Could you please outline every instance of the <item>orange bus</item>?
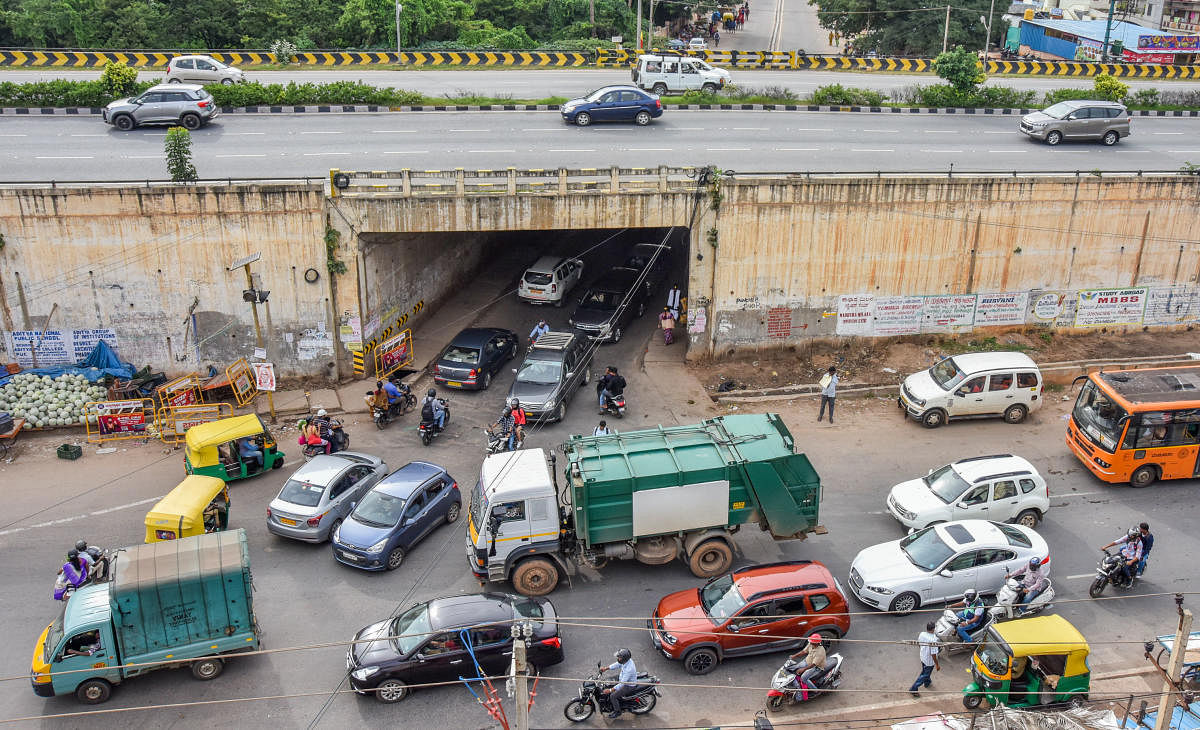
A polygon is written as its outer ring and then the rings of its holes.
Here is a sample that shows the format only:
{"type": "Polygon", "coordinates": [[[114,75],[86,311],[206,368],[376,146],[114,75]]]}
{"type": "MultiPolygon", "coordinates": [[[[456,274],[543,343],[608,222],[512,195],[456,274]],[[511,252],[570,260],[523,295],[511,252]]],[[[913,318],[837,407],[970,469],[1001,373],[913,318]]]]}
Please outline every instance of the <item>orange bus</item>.
{"type": "Polygon", "coordinates": [[[1112,483],[1128,482],[1132,487],[1146,487],[1161,479],[1200,477],[1200,366],[1175,367],[1097,372],[1077,378],[1074,382],[1085,381],[1074,406],[1067,428],[1066,443],[1075,455],[1100,479],[1112,483]]]}

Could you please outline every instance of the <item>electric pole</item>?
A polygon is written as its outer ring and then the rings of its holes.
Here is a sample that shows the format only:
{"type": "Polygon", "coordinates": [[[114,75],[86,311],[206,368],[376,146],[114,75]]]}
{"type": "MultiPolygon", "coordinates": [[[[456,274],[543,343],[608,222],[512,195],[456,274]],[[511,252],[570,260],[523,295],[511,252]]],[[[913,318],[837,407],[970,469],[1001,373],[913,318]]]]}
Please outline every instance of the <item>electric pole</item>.
{"type": "Polygon", "coordinates": [[[948,48],[948,24],[949,24],[951,5],[946,5],[946,14],[944,24],[944,31],[942,52],[945,53],[948,48]]]}
{"type": "MultiPolygon", "coordinates": [[[[260,254],[256,253],[239,260],[230,265],[227,270],[232,271],[239,267],[244,268],[247,288],[243,293],[243,300],[251,304],[256,337],[256,348],[265,354],[265,346],[257,308],[258,304],[266,303],[269,292],[258,290],[255,286],[251,268],[251,264],[261,259],[260,254]]],[[[276,416],[272,391],[266,391],[269,404],[272,424],[276,422],[276,416]]]]}
{"type": "Polygon", "coordinates": [[[399,63],[401,48],[400,23],[400,18],[402,10],[402,4],[397,0],[395,1],[395,22],[396,38],[397,62],[399,63]]]}
{"type": "Polygon", "coordinates": [[[513,676],[515,689],[514,694],[515,707],[514,730],[529,730],[529,716],[530,702],[526,659],[527,641],[532,635],[532,627],[525,622],[512,625],[511,631],[513,638],[513,676]]]}
{"type": "Polygon", "coordinates": [[[643,48],[642,43],[642,34],[641,30],[642,18],[642,0],[637,0],[637,6],[636,17],[637,15],[636,29],[637,41],[636,46],[639,51],[643,48]]]}
{"type": "Polygon", "coordinates": [[[1102,49],[1101,63],[1107,63],[1109,60],[1110,44],[1110,39],[1114,13],[1115,9],[1115,0],[1110,0],[1106,23],[1105,37],[1102,49]]]}
{"type": "Polygon", "coordinates": [[[988,18],[986,24],[986,33],[983,59],[985,72],[987,67],[986,65],[990,44],[990,38],[994,14],[994,10],[995,0],[991,0],[988,18]]]}
{"type": "Polygon", "coordinates": [[[1190,610],[1182,608],[1183,594],[1176,594],[1175,598],[1179,619],[1173,645],[1171,646],[1169,666],[1166,671],[1166,677],[1157,712],[1154,730],[1166,730],[1170,728],[1173,715],[1175,693],[1177,692],[1176,684],[1180,679],[1191,631],[1193,616],[1190,610]]]}

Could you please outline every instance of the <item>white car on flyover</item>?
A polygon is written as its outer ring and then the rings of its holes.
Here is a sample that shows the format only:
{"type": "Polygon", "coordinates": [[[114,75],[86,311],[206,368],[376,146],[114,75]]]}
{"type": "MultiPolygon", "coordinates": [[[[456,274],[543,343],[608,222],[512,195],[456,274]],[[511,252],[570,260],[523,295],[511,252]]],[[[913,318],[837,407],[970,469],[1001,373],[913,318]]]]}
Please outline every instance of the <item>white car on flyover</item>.
{"type": "Polygon", "coordinates": [[[868,606],[897,613],[905,614],[925,605],[959,600],[966,589],[974,589],[981,594],[994,594],[1003,586],[1006,573],[1015,571],[1035,557],[1044,561],[1049,554],[1045,540],[1029,527],[981,520],[964,520],[933,525],[897,540],[865,548],[854,558],[849,575],[849,588],[856,598],[868,606]]]}
{"type": "Polygon", "coordinates": [[[966,458],[930,471],[926,476],[906,481],[892,487],[886,500],[887,510],[896,520],[911,530],[920,529],[932,524],[965,519],[987,519],[1006,522],[1016,522],[1031,528],[1036,527],[1049,508],[1049,496],[1047,483],[1032,464],[1024,458],[1008,454],[966,458]]]}

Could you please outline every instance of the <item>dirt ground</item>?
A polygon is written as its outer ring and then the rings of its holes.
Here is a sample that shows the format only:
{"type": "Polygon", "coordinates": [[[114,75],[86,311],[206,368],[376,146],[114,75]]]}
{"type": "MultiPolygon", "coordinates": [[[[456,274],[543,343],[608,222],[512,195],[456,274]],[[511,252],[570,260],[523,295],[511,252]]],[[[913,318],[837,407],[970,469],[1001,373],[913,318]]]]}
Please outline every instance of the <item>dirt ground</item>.
{"type": "Polygon", "coordinates": [[[838,365],[842,384],[858,383],[881,384],[899,381],[908,374],[928,367],[942,357],[971,351],[1022,350],[1040,363],[1098,359],[1164,356],[1200,351],[1200,331],[1171,332],[1093,333],[1074,335],[1047,333],[1010,333],[986,337],[975,335],[952,336],[928,335],[885,344],[857,339],[793,346],[772,352],[695,365],[694,371],[707,390],[714,392],[725,383],[732,381],[732,391],[814,384],[829,365],[838,365]]]}

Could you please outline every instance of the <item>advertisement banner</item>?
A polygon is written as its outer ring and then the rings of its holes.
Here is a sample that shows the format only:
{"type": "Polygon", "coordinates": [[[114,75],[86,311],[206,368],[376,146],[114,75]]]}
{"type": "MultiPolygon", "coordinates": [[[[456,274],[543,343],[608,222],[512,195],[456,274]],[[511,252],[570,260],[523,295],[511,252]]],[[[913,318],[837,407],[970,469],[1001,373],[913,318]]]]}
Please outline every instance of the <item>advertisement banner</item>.
{"type": "Polygon", "coordinates": [[[407,329],[381,342],[374,352],[377,377],[385,377],[411,363],[414,357],[411,340],[411,331],[407,329]]]}
{"type": "Polygon", "coordinates": [[[978,295],[974,323],[976,327],[989,326],[1007,326],[1024,324],[1029,300],[1029,292],[1019,292],[1015,293],[991,293],[978,295]]]}
{"type": "Polygon", "coordinates": [[[875,301],[873,295],[866,294],[862,295],[839,295],[835,333],[838,335],[851,336],[871,336],[873,326],[875,301]]]}
{"type": "Polygon", "coordinates": [[[1190,35],[1138,35],[1137,50],[1158,51],[1169,51],[1185,53],[1190,53],[1200,51],[1200,36],[1190,35]]]}
{"type": "Polygon", "coordinates": [[[1148,293],[1143,320],[1144,325],[1172,325],[1192,323],[1200,320],[1200,288],[1186,286],[1151,288],[1148,293]]]}
{"type": "Polygon", "coordinates": [[[197,373],[192,373],[166,383],[156,389],[155,393],[160,407],[182,406],[200,403],[200,381],[197,373]]]}
{"type": "Polygon", "coordinates": [[[247,361],[243,358],[239,358],[227,368],[226,372],[229,382],[239,406],[243,406],[250,402],[257,394],[256,379],[247,361]]]}
{"type": "Polygon", "coordinates": [[[952,332],[962,328],[970,328],[975,323],[976,313],[976,295],[967,294],[965,295],[938,295],[924,297],[921,328],[921,332],[952,332]]]}
{"type": "Polygon", "coordinates": [[[1040,322],[1051,323],[1055,321],[1063,311],[1067,298],[1067,294],[1062,292],[1042,292],[1034,301],[1031,312],[1034,319],[1040,322]]]}
{"type": "Polygon", "coordinates": [[[153,414],[152,402],[148,399],[132,399],[128,400],[92,402],[84,404],[84,414],[88,443],[137,438],[146,436],[147,413],[153,414]]]}
{"type": "Polygon", "coordinates": [[[1147,296],[1147,288],[1084,290],[1078,292],[1075,320],[1075,327],[1092,327],[1130,325],[1136,325],[1142,322],[1147,296]]]}
{"type": "Polygon", "coordinates": [[[273,369],[273,363],[256,362],[251,364],[254,372],[257,391],[268,391],[272,392],[276,390],[276,386],[275,375],[273,369]]]}
{"type": "Polygon", "coordinates": [[[888,297],[876,297],[875,302],[873,335],[878,336],[891,336],[916,334],[920,332],[924,302],[924,296],[890,296],[888,297]]]}
{"type": "Polygon", "coordinates": [[[161,407],[155,414],[155,424],[162,442],[176,444],[184,442],[186,430],[193,426],[233,416],[233,408],[231,404],[223,402],[219,403],[161,407]]]}
{"type": "Polygon", "coordinates": [[[87,357],[98,341],[105,340],[113,349],[117,349],[117,338],[114,329],[104,328],[98,329],[64,330],[48,330],[43,334],[40,330],[24,331],[14,331],[5,333],[5,339],[8,350],[13,359],[24,368],[73,365],[87,357]],[[36,344],[36,359],[33,351],[36,344]]]}

